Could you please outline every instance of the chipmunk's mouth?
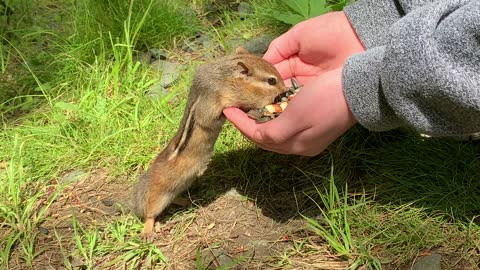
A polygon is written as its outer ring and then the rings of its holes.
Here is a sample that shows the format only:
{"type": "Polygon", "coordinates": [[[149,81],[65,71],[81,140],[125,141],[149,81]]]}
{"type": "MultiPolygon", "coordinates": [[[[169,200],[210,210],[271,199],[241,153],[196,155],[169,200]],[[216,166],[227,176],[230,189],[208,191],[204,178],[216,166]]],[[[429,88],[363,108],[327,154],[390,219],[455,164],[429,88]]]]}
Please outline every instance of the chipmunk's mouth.
{"type": "Polygon", "coordinates": [[[256,108],[252,109],[246,112],[249,117],[256,120],[257,123],[263,123],[275,118],[280,115],[283,111],[288,105],[289,101],[296,95],[299,90],[301,86],[298,84],[294,78],[291,78],[292,86],[287,88],[285,92],[281,93],[274,98],[274,103],[265,105],[262,109],[256,108]]]}
{"type": "Polygon", "coordinates": [[[241,110],[247,114],[250,118],[255,119],[258,123],[262,123],[270,120],[278,116],[287,106],[289,101],[294,97],[301,87],[293,77],[291,78],[292,86],[286,87],[285,91],[273,97],[273,98],[270,102],[263,105],[255,106],[242,104],[235,107],[241,110]]]}

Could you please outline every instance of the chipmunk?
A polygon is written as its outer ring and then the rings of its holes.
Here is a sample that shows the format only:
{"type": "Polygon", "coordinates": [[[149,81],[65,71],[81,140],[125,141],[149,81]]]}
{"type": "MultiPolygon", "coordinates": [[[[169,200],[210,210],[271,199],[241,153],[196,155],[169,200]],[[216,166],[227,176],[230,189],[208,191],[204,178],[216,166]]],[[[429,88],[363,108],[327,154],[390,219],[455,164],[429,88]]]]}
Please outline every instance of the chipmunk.
{"type": "Polygon", "coordinates": [[[154,220],[172,201],[175,197],[188,188],[196,178],[202,175],[207,168],[217,138],[226,119],[222,112],[225,107],[237,107],[245,111],[262,108],[266,105],[272,103],[276,96],[286,91],[287,89],[279,73],[271,64],[259,57],[248,53],[245,49],[239,47],[234,54],[226,56],[217,60],[200,66],[195,73],[181,123],[177,133],[155,159],[148,170],[141,176],[138,182],[134,187],[133,197],[133,207],[136,214],[144,218],[143,238],[150,239],[153,235],[154,220]]]}

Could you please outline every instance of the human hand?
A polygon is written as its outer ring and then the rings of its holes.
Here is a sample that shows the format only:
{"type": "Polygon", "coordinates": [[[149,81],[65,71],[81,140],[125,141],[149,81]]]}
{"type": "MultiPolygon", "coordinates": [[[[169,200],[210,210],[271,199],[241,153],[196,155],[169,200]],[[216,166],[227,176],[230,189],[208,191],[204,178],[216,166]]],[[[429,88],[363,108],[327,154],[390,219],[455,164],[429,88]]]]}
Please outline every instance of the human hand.
{"type": "Polygon", "coordinates": [[[324,72],[341,67],[349,56],[353,54],[365,51],[365,49],[348,20],[346,16],[343,12],[333,12],[304,21],[298,24],[290,30],[273,41],[270,45],[268,50],[264,56],[265,59],[275,65],[284,80],[295,77],[297,81],[304,85],[324,72]]]}
{"type": "Polygon", "coordinates": [[[228,108],[223,111],[225,115],[245,136],[264,149],[280,153],[313,156],[318,154],[356,123],[346,103],[342,87],[342,66],[346,59],[351,55],[365,50],[343,12],[334,12],[302,22],[272,42],[264,58],[274,64],[288,84],[288,78],[295,77],[303,87],[280,116],[266,123],[258,124],[239,109],[233,108],[228,108]]]}
{"type": "Polygon", "coordinates": [[[276,118],[266,123],[258,124],[238,108],[227,108],[223,111],[226,117],[248,138],[254,142],[260,147],[267,150],[285,154],[295,154],[309,156],[313,156],[318,154],[355,124],[356,122],[346,103],[341,83],[342,67],[326,72],[318,76],[303,87],[289,103],[288,107],[276,118]]]}

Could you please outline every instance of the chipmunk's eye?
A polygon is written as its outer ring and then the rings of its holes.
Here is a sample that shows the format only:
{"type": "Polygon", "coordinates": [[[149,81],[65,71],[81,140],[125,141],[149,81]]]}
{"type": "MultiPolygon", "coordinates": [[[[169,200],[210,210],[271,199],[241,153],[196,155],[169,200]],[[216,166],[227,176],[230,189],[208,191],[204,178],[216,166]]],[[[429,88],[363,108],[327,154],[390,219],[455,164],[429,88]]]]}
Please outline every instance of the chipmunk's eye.
{"type": "Polygon", "coordinates": [[[272,85],[272,86],[277,84],[277,80],[274,78],[272,77],[267,79],[267,83],[270,85],[272,85]]]}

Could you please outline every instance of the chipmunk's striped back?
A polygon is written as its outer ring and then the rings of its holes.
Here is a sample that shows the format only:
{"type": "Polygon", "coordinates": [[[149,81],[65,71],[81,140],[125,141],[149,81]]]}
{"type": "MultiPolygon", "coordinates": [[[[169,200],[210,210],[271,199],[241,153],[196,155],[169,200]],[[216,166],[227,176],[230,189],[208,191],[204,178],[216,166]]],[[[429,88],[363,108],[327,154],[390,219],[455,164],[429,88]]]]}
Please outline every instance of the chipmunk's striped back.
{"type": "Polygon", "coordinates": [[[154,218],[163,211],[174,198],[191,184],[195,178],[201,175],[206,170],[216,140],[225,120],[222,111],[225,107],[235,106],[247,110],[254,108],[262,108],[273,101],[275,97],[286,89],[281,77],[273,66],[261,58],[241,51],[241,52],[201,66],[195,73],[183,117],[178,130],[176,134],[165,148],[157,157],[147,172],[141,178],[135,187],[134,202],[136,212],[145,218],[143,236],[150,237],[153,231],[154,218]]]}

